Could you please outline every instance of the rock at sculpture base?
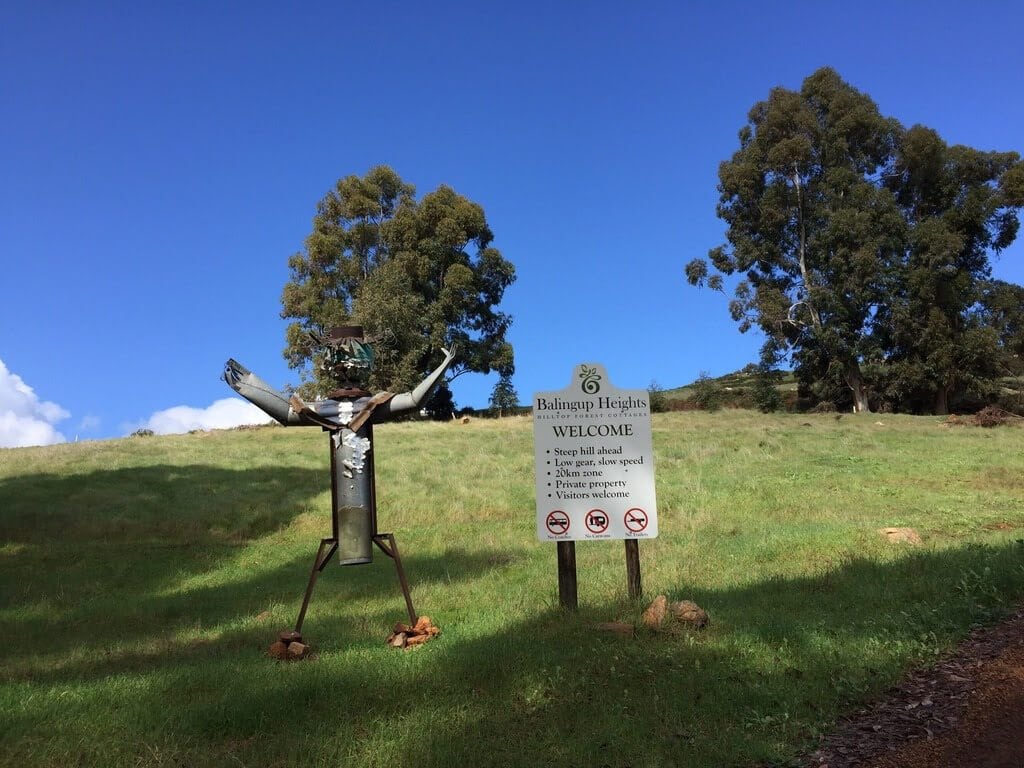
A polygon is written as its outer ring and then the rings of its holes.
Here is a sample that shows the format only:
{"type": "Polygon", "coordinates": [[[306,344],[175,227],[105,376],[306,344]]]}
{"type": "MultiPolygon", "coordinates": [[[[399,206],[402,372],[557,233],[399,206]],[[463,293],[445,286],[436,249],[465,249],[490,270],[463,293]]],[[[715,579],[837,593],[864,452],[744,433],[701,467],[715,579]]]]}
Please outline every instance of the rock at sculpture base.
{"type": "Polygon", "coordinates": [[[394,625],[393,630],[386,642],[391,647],[405,650],[424,644],[440,633],[440,629],[432,624],[430,617],[421,615],[413,626],[399,622],[394,625]]]}
{"type": "Polygon", "coordinates": [[[282,631],[279,635],[279,639],[270,646],[268,653],[271,657],[283,661],[295,661],[309,657],[311,653],[311,646],[304,642],[300,633],[292,631],[282,631]]]}
{"type": "Polygon", "coordinates": [[[281,660],[284,660],[288,658],[288,648],[287,644],[281,641],[277,641],[271,645],[269,649],[269,655],[274,658],[281,660]]]}

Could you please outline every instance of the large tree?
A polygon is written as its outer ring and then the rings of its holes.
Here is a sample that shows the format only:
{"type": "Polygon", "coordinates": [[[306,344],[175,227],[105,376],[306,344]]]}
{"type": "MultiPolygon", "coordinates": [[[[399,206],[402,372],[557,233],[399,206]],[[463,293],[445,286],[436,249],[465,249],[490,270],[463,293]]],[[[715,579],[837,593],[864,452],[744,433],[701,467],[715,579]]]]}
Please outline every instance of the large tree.
{"type": "Polygon", "coordinates": [[[978,304],[990,274],[990,255],[1012,243],[1018,229],[1017,210],[1024,199],[1024,170],[1016,153],[981,152],[967,147],[948,147],[933,130],[917,126],[906,131],[896,120],[882,116],[873,101],[826,67],[806,78],[799,93],[778,87],[752,109],[740,134],[740,149],[719,168],[719,216],[727,223],[727,244],[711,250],[708,261],[697,258],[685,267],[689,283],[723,289],[722,275],[742,275],[729,309],[743,332],[756,324],[767,335],[766,352],[791,359],[803,388],[858,411],[870,410],[869,395],[895,409],[947,411],[951,394],[974,388],[995,374],[992,361],[999,340],[978,304]]]}
{"type": "Polygon", "coordinates": [[[991,280],[984,286],[980,310],[987,324],[995,330],[998,335],[999,353],[998,366],[1000,375],[1020,376],[1024,375],[1024,287],[998,280],[991,280]]]}
{"type": "Polygon", "coordinates": [[[290,319],[285,356],[291,367],[301,370],[306,394],[322,394],[327,385],[319,380],[311,334],[322,334],[335,325],[360,324],[374,343],[376,362],[370,384],[375,389],[401,389],[411,387],[436,365],[442,347],[455,345],[458,350],[448,381],[465,372],[511,374],[514,369],[513,348],[504,337],[512,318],[498,309],[504,290],[515,280],[515,269],[492,244],[493,238],[482,207],[443,185],[417,200],[414,189],[387,166],[377,166],[362,177],[346,176],[318,203],[312,233],[306,238],[304,250],[289,258],[290,278],[282,292],[282,318],[290,319]]]}
{"type": "Polygon", "coordinates": [[[885,180],[903,211],[908,228],[903,260],[897,266],[897,289],[887,309],[888,378],[904,382],[911,410],[948,414],[952,397],[984,390],[984,383],[998,376],[999,333],[981,307],[991,274],[991,257],[1012,243],[1019,229],[1017,210],[1024,201],[1024,169],[1016,152],[983,152],[966,146],[948,146],[934,130],[916,125],[901,135],[894,172],[885,180]]]}
{"type": "MultiPolygon", "coordinates": [[[[825,372],[846,382],[856,411],[869,410],[862,365],[876,353],[871,332],[877,309],[890,292],[887,267],[900,247],[905,225],[891,193],[879,181],[891,165],[899,124],[882,116],[872,100],[840,79],[836,72],[825,67],[805,80],[799,93],[778,87],[749,111],[748,124],[740,131],[740,149],[719,167],[719,215],[727,224],[727,244],[709,251],[710,263],[722,275],[742,274],[729,309],[743,332],[756,324],[766,334],[770,346],[791,354],[797,364],[825,366],[825,372]]],[[[687,279],[693,284],[722,289],[721,275],[709,273],[708,262],[699,258],[686,265],[687,279]]]]}

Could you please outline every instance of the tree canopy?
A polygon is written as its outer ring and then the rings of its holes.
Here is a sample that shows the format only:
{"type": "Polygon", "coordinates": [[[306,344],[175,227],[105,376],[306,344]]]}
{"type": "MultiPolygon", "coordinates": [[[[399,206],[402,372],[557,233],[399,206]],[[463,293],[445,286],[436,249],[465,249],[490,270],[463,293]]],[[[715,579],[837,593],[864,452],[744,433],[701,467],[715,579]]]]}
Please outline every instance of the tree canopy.
{"type": "Polygon", "coordinates": [[[331,326],[358,324],[373,342],[376,358],[370,387],[398,391],[413,386],[439,362],[441,347],[458,347],[448,381],[465,372],[511,374],[514,369],[513,348],[504,337],[512,318],[498,309],[504,290],[515,280],[515,269],[492,244],[493,238],[482,207],[444,185],[416,200],[415,190],[387,166],[374,167],[364,177],[346,176],[318,204],[304,250],[289,258],[290,277],[282,293],[282,317],[293,321],[287,326],[285,356],[290,366],[302,372],[306,394],[322,394],[328,384],[318,379],[310,333],[324,334],[331,326]]]}
{"type": "Polygon", "coordinates": [[[997,376],[999,335],[980,308],[991,273],[990,256],[1011,244],[1017,233],[1019,200],[1014,204],[1013,179],[1022,169],[1017,153],[984,152],[964,146],[948,146],[934,130],[915,125],[902,135],[893,175],[886,181],[904,215],[906,228],[902,259],[894,269],[898,279],[894,298],[887,310],[887,378],[901,382],[902,387],[890,395],[891,401],[909,401],[912,409],[948,413],[950,398],[958,392],[983,390],[984,382],[997,376]]]}
{"type": "Polygon", "coordinates": [[[757,325],[766,337],[764,358],[790,358],[804,387],[822,399],[847,400],[856,411],[869,411],[873,402],[904,409],[920,408],[925,399],[937,413],[947,410],[950,396],[993,374],[989,363],[998,338],[979,307],[990,272],[990,257],[1012,243],[1018,228],[1017,212],[1024,200],[1024,169],[1018,155],[947,146],[935,131],[918,125],[906,130],[894,119],[881,115],[872,99],[843,81],[833,69],[822,68],[806,79],[798,92],[779,87],[752,108],[739,134],[740,148],[719,167],[719,215],[727,225],[727,242],[685,266],[689,283],[724,290],[723,276],[739,276],[729,308],[742,333],[757,325]]]}
{"type": "Polygon", "coordinates": [[[997,365],[1001,374],[1013,376],[1024,376],[1024,287],[998,280],[991,280],[984,286],[980,309],[987,325],[995,330],[998,336],[998,352],[997,365]]]}
{"type": "Polygon", "coordinates": [[[512,411],[519,407],[519,397],[512,383],[510,375],[505,374],[500,376],[494,387],[490,396],[489,401],[491,408],[498,412],[498,416],[504,416],[506,411],[512,411]]]}

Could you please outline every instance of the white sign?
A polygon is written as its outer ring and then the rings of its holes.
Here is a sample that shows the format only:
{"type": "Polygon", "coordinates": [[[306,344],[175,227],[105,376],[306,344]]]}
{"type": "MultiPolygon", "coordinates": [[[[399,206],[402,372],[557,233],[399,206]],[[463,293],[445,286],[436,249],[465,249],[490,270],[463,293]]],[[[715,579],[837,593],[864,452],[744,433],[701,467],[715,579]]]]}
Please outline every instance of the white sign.
{"type": "Polygon", "coordinates": [[[613,387],[602,364],[583,364],[576,367],[570,387],[561,391],[535,393],[533,404],[537,514],[537,535],[541,541],[552,541],[655,538],[658,533],[649,397],[647,390],[621,390],[613,387]]]}

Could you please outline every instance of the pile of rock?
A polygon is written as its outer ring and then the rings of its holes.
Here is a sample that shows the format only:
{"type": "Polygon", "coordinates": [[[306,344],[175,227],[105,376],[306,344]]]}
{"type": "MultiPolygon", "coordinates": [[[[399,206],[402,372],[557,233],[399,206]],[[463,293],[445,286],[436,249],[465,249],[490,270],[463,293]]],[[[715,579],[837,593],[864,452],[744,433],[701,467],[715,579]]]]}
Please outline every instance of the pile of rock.
{"type": "Polygon", "coordinates": [[[685,600],[669,603],[665,595],[658,595],[644,612],[642,616],[642,623],[649,628],[657,630],[663,627],[667,620],[672,619],[681,624],[702,630],[710,621],[707,612],[694,602],[689,600],[685,600]]]}
{"type": "Polygon", "coordinates": [[[311,646],[303,642],[302,634],[294,631],[284,631],[280,633],[278,640],[269,647],[269,656],[284,661],[293,661],[305,658],[311,653],[311,646]]]}
{"type": "Polygon", "coordinates": [[[392,632],[386,641],[389,646],[400,649],[408,649],[423,644],[440,633],[440,629],[432,624],[430,617],[422,616],[417,619],[415,624],[411,625],[399,622],[395,624],[392,632]]]}

